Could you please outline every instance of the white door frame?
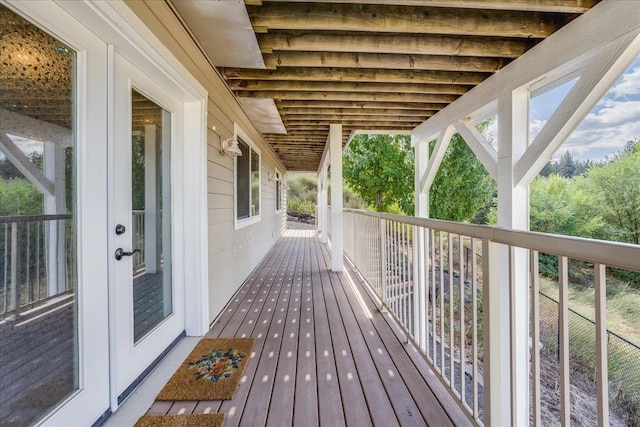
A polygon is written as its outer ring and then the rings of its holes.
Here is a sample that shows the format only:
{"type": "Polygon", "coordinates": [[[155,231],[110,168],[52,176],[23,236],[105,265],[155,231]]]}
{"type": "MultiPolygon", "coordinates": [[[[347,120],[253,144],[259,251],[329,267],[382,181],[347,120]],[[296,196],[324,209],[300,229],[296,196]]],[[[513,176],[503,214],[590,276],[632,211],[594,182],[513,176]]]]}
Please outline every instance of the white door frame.
{"type": "MultiPolygon", "coordinates": [[[[180,208],[183,204],[181,193],[184,187],[188,185],[183,176],[184,164],[182,160],[185,145],[183,139],[184,115],[183,103],[150,78],[148,74],[110,47],[108,60],[113,61],[113,85],[109,93],[114,97],[112,106],[114,125],[108,153],[109,186],[108,195],[109,214],[108,227],[110,278],[110,309],[111,373],[112,389],[116,389],[112,396],[112,408],[120,404],[138,378],[154,361],[185,329],[185,307],[184,300],[185,290],[183,258],[179,252],[184,250],[184,226],[180,208]],[[164,295],[172,305],[171,313],[134,345],[134,304],[132,257],[125,257],[118,261],[114,254],[117,246],[129,252],[133,249],[132,237],[131,168],[131,148],[132,92],[133,88],[144,95],[168,112],[171,125],[163,128],[163,137],[170,137],[170,192],[164,196],[169,196],[170,207],[163,217],[171,222],[169,229],[163,226],[163,234],[168,231],[171,250],[165,252],[165,272],[171,274],[171,295],[164,295]],[[115,235],[116,224],[124,224],[127,230],[123,235],[115,235]]],[[[147,237],[154,231],[147,228],[147,237]]],[[[152,253],[146,252],[148,258],[152,253]]]]}
{"type": "Polygon", "coordinates": [[[77,234],[78,286],[77,291],[78,371],[79,388],[61,405],[42,420],[42,424],[55,425],[69,425],[71,419],[76,423],[91,424],[103,415],[109,404],[108,352],[107,327],[108,321],[107,294],[107,231],[95,224],[106,224],[107,216],[106,197],[96,197],[100,192],[95,190],[106,188],[106,164],[104,160],[107,138],[107,109],[105,85],[107,77],[106,66],[106,43],[90,31],[78,20],[71,16],[55,3],[8,1],[9,6],[48,33],[67,44],[76,51],[75,101],[77,108],[74,151],[77,168],[76,216],[77,234]]]}
{"type": "Polygon", "coordinates": [[[111,45],[137,66],[150,71],[151,77],[183,102],[185,121],[182,139],[185,143],[181,159],[182,189],[174,188],[174,205],[183,207],[174,211],[174,224],[181,224],[182,247],[174,247],[174,276],[185,286],[185,331],[188,336],[203,336],[209,328],[208,299],[207,164],[207,92],[203,87],[128,7],[124,1],[94,2],[90,0],[67,0],[28,2],[17,0],[0,0],[76,50],[78,77],[76,100],[77,104],[78,222],[78,281],[82,284],[78,293],[80,389],[42,421],[42,425],[92,424],[107,411],[117,409],[117,405],[108,406],[116,391],[109,382],[110,344],[107,330],[114,327],[113,313],[109,313],[108,264],[111,255],[108,243],[107,166],[106,155],[109,138],[113,138],[113,119],[108,113],[107,89],[112,81],[113,69],[107,67],[107,45],[111,45]]]}

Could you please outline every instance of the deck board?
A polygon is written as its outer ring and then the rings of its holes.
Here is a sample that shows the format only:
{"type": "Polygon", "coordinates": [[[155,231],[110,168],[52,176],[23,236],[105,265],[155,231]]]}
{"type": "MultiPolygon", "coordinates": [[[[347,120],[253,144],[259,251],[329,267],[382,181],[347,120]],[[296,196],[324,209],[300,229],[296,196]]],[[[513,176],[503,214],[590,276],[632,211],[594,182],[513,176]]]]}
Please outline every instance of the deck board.
{"type": "MultiPolygon", "coordinates": [[[[213,325],[206,337],[253,337],[257,340],[234,399],[223,401],[155,402],[147,413],[198,413],[223,412],[227,414],[226,426],[340,426],[392,426],[455,425],[443,407],[456,410],[449,402],[441,403],[442,393],[434,393],[426,378],[434,380],[429,368],[410,346],[401,341],[389,322],[377,309],[373,300],[347,265],[345,273],[331,273],[329,253],[311,230],[288,230],[238,291],[213,325]]],[[[456,425],[465,423],[464,415],[452,414],[456,425]]]]}

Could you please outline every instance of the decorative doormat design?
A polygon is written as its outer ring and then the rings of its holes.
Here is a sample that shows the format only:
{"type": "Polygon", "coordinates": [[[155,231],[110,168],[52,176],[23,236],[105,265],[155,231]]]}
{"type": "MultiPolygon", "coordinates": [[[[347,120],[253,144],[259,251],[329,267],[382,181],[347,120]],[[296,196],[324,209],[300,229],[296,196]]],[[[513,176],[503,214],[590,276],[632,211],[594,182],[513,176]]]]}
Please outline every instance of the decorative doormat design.
{"type": "Polygon", "coordinates": [[[198,400],[223,400],[232,399],[239,385],[245,367],[256,339],[250,338],[226,338],[206,339],[201,340],[158,395],[156,399],[167,401],[198,400]]]}
{"type": "Polygon", "coordinates": [[[144,415],[137,421],[134,427],[222,427],[226,416],[224,413],[214,413],[212,414],[198,414],[176,415],[144,415]]]}

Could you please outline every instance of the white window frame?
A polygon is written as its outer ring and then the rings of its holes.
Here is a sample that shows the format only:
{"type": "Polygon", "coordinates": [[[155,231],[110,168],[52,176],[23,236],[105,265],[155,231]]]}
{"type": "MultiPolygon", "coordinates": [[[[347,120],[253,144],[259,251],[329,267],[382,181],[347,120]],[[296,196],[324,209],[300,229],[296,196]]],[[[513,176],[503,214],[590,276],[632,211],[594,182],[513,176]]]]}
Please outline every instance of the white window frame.
{"type": "MultiPolygon", "coordinates": [[[[259,160],[258,170],[259,176],[258,181],[259,179],[258,197],[260,209],[258,215],[249,216],[248,218],[238,219],[238,208],[237,210],[238,194],[237,167],[237,157],[234,161],[234,170],[233,174],[234,184],[234,229],[238,230],[261,221],[261,215],[263,210],[262,201],[262,160],[261,151],[254,142],[242,128],[236,123],[234,123],[234,136],[236,139],[240,139],[249,146],[250,150],[254,151],[258,154],[259,160]]],[[[251,188],[249,184],[249,195],[251,200],[251,188]]],[[[250,164],[249,169],[251,176],[251,166],[250,164]]],[[[251,183],[251,179],[249,179],[249,183],[251,183]]]]}
{"type": "Polygon", "coordinates": [[[281,171],[276,168],[274,173],[275,173],[274,197],[275,199],[275,210],[276,214],[281,214],[284,210],[284,202],[283,204],[284,196],[283,198],[284,192],[284,184],[283,175],[281,171]],[[280,185],[280,193],[278,198],[278,193],[277,189],[280,185]]]}

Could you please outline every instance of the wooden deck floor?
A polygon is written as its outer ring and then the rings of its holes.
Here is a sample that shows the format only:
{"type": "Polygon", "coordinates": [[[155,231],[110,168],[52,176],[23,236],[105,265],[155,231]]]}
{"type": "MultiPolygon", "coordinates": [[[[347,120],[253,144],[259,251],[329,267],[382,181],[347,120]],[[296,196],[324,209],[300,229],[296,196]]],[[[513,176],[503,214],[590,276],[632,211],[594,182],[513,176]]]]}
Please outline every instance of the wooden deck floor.
{"type": "Polygon", "coordinates": [[[426,364],[413,348],[399,340],[386,317],[378,312],[371,298],[348,267],[344,273],[331,273],[329,254],[311,230],[288,230],[245,283],[208,333],[208,337],[255,337],[256,343],[240,386],[233,400],[220,401],[154,402],[148,414],[219,412],[227,413],[226,426],[313,426],[317,425],[336,426],[344,425],[363,426],[444,426],[469,424],[461,412],[444,393],[426,364]]]}

